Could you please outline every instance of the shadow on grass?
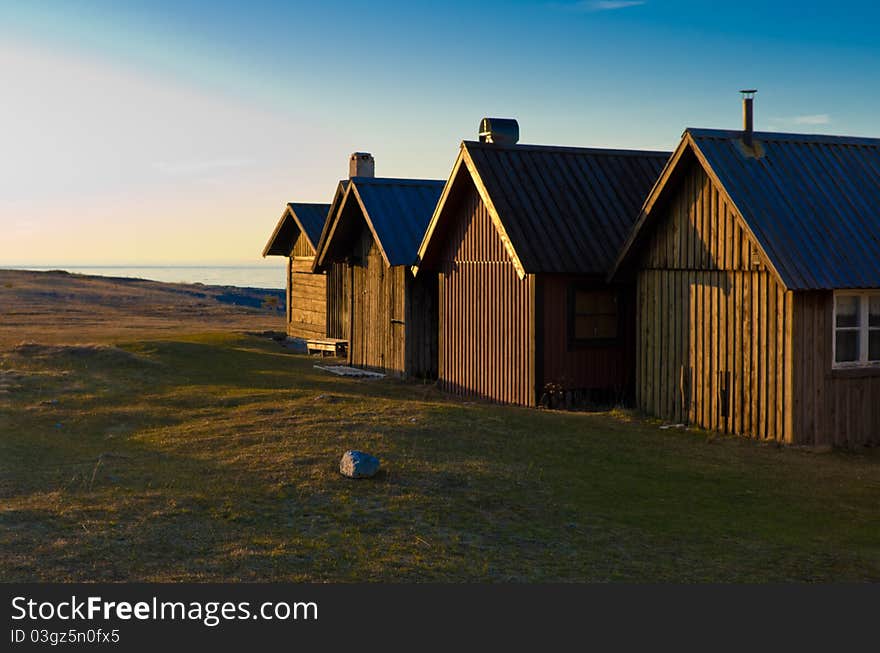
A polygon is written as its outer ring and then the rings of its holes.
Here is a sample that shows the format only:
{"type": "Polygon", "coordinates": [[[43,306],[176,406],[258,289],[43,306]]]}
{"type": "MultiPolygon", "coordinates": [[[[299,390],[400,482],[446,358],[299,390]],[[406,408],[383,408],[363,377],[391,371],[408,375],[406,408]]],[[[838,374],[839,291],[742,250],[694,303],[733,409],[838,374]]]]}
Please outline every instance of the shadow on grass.
{"type": "Polygon", "coordinates": [[[876,503],[870,504],[878,479],[877,465],[856,457],[817,457],[730,440],[709,441],[697,434],[664,432],[644,423],[600,415],[536,411],[446,399],[432,388],[392,380],[368,381],[331,377],[311,368],[315,360],[278,351],[274,342],[226,336],[193,341],[169,340],[122,345],[152,364],[125,366],[60,361],[82,385],[80,394],[49,405],[42,403],[66,383],[63,379],[21,391],[0,418],[0,462],[0,490],[7,501],[0,514],[0,574],[7,580],[489,580],[861,580],[880,578],[876,503]],[[357,482],[338,475],[338,457],[349,447],[378,453],[385,473],[377,479],[357,482]]]}

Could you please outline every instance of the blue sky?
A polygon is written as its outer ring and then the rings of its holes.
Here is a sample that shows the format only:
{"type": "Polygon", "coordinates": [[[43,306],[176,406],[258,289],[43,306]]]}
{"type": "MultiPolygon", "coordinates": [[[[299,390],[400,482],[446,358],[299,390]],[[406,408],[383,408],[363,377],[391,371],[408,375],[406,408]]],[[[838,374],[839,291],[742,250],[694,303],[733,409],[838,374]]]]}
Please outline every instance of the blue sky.
{"type": "Polygon", "coordinates": [[[446,178],[462,138],[473,138],[484,114],[517,117],[523,142],[672,150],[685,126],[739,127],[739,87],[757,87],[757,129],[880,136],[878,116],[880,53],[876,32],[880,11],[873,3],[624,1],[540,2],[337,2],[332,4],[283,2],[0,2],[0,77],[6,90],[1,108],[4,157],[0,158],[0,264],[68,263],[255,262],[285,200],[327,201],[353,150],[373,151],[380,176],[446,178]]]}

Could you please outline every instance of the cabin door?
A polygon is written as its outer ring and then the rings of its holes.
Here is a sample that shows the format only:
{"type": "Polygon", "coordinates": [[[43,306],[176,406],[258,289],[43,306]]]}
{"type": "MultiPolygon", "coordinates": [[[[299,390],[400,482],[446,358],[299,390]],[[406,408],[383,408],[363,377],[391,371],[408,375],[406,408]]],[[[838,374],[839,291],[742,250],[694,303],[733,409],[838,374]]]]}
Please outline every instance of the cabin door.
{"type": "Polygon", "coordinates": [[[350,359],[353,366],[368,366],[369,352],[368,344],[370,327],[370,294],[368,268],[365,262],[352,266],[352,286],[351,290],[352,296],[350,344],[350,359]]]}
{"type": "Polygon", "coordinates": [[[388,312],[385,288],[385,278],[388,273],[385,267],[384,260],[370,237],[368,243],[365,237],[363,244],[366,251],[361,263],[353,267],[352,292],[352,331],[350,335],[351,361],[353,365],[379,369],[384,369],[386,365],[386,352],[388,325],[388,312]]]}
{"type": "Polygon", "coordinates": [[[401,267],[388,269],[389,281],[390,326],[390,336],[388,345],[389,367],[395,371],[402,374],[406,371],[405,366],[405,331],[406,327],[405,318],[405,270],[401,267]]]}

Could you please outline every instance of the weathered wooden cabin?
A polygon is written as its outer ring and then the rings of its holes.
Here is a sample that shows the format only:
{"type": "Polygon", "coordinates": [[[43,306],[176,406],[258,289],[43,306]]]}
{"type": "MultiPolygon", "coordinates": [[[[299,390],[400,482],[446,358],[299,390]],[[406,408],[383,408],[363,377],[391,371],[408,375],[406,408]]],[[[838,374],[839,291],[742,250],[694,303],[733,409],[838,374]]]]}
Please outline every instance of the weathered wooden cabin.
{"type": "Polygon", "coordinates": [[[326,204],[304,203],[288,203],[263,251],[263,256],[283,256],[287,258],[286,279],[286,328],[288,336],[302,338],[325,337],[327,320],[327,277],[324,273],[314,274],[312,270],[317,243],[327,217],[330,206],[326,204]]]}
{"type": "MultiPolygon", "coordinates": [[[[331,263],[319,269],[314,264],[315,255],[326,238],[330,215],[335,214],[345,194],[348,184],[348,178],[338,182],[331,204],[292,203],[287,205],[263,252],[263,256],[275,255],[287,257],[287,332],[289,336],[307,339],[330,339],[348,341],[350,300],[349,285],[350,275],[344,263],[331,263]]],[[[359,174],[372,175],[375,163],[370,153],[355,152],[349,158],[349,178],[359,174]]]]}
{"type": "Polygon", "coordinates": [[[569,405],[573,402],[617,400],[628,395],[633,385],[635,321],[632,286],[606,282],[607,275],[669,153],[526,145],[518,145],[518,127],[513,120],[483,119],[481,142],[464,142],[419,249],[416,279],[439,277],[439,382],[446,391],[520,405],[569,405]]]}
{"type": "Polygon", "coordinates": [[[348,300],[348,361],[350,365],[372,369],[399,376],[431,378],[436,376],[437,344],[437,323],[436,280],[427,278],[415,280],[409,267],[415,262],[418,246],[443,186],[443,181],[377,178],[372,176],[353,176],[327,223],[316,255],[314,270],[337,268],[347,279],[344,283],[348,300]]]}
{"type": "Polygon", "coordinates": [[[667,420],[750,437],[817,446],[880,443],[880,139],[753,132],[748,118],[743,131],[688,129],[645,204],[617,265],[616,278],[634,277],[637,282],[637,402],[644,410],[667,420]]]}

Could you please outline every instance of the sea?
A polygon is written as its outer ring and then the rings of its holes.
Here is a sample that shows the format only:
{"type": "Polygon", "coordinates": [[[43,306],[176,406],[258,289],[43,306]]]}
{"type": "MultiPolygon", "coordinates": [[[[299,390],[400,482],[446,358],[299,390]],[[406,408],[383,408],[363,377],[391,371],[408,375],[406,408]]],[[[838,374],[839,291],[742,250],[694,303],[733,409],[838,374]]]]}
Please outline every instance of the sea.
{"type": "Polygon", "coordinates": [[[268,265],[174,266],[124,266],[120,265],[86,266],[77,265],[73,266],[55,265],[57,266],[0,266],[5,269],[29,270],[34,271],[62,270],[75,274],[111,277],[121,277],[138,278],[171,283],[199,283],[210,285],[231,286],[266,289],[283,289],[285,285],[285,267],[268,265]]]}

